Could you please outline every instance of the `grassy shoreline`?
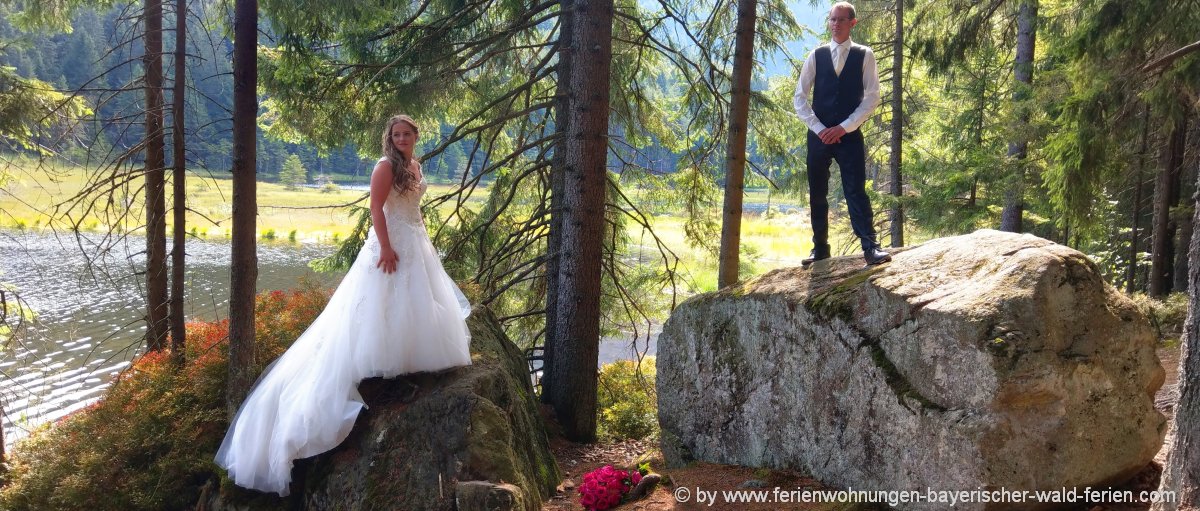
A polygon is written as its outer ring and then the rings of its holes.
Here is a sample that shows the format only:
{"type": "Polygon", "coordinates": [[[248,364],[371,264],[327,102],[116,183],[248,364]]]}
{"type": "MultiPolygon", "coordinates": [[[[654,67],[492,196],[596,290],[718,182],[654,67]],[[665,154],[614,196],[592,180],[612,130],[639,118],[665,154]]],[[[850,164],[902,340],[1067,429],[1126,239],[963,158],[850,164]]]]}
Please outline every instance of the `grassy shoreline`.
{"type": "MultiPolygon", "coordinates": [[[[144,206],[138,201],[109,205],[101,201],[73,205],[63,204],[90,184],[90,175],[82,169],[47,163],[30,162],[24,165],[17,163],[9,167],[9,177],[0,187],[0,229],[33,230],[55,229],[70,230],[76,225],[84,232],[104,232],[111,229],[123,232],[136,232],[142,229],[145,217],[144,206]]],[[[366,191],[339,187],[329,192],[314,188],[289,189],[281,184],[257,181],[258,213],[256,230],[261,241],[282,240],[305,243],[336,243],[345,237],[354,226],[345,205],[356,203],[366,206],[366,191]]],[[[188,210],[186,214],[187,231],[194,237],[205,239],[226,239],[230,238],[232,184],[231,177],[189,171],[186,194],[188,210]]],[[[131,194],[140,193],[140,182],[134,181],[132,191],[117,191],[112,195],[117,203],[131,194]]],[[[431,185],[429,194],[444,194],[453,188],[449,185],[431,185]]],[[[173,208],[173,197],[168,189],[166,208],[173,208]]],[[[168,232],[172,227],[172,217],[168,214],[168,232]]]]}
{"type": "MultiPolygon", "coordinates": [[[[142,229],[145,213],[139,201],[130,199],[128,209],[115,204],[106,215],[100,203],[88,213],[79,207],[64,214],[64,209],[55,207],[89,185],[91,175],[82,168],[48,162],[13,160],[4,168],[10,176],[0,187],[0,229],[69,230],[74,224],[84,231],[103,232],[111,229],[135,233],[142,229]]],[[[257,182],[258,214],[256,230],[261,243],[339,243],[355,226],[345,206],[354,202],[365,207],[366,190],[339,187],[329,192],[314,188],[289,189],[279,183],[257,182]]],[[[780,267],[796,265],[812,249],[808,216],[797,197],[764,189],[746,189],[745,204],[771,204],[771,214],[745,214],[741,229],[742,276],[749,276],[780,267]],[[785,214],[777,209],[792,210],[785,214]]],[[[189,171],[187,229],[193,238],[219,240],[230,238],[231,178],[226,175],[189,171]]],[[[678,256],[687,293],[710,291],[716,288],[717,255],[707,248],[691,246],[685,234],[686,218],[674,212],[649,216],[657,237],[678,256]]],[[[632,225],[628,234],[634,240],[631,250],[648,255],[655,251],[653,237],[632,225]]],[[[841,246],[840,238],[848,237],[848,223],[836,217],[832,221],[834,245],[841,246]]],[[[141,178],[131,180],[128,189],[111,194],[117,202],[140,193],[141,178]]],[[[432,184],[427,195],[436,196],[452,192],[454,185],[432,184]]],[[[487,191],[480,189],[468,203],[482,206],[487,191]]],[[[719,222],[719,204],[711,212],[713,220],[719,222]]],[[[630,190],[631,198],[637,202],[638,191],[630,190]]],[[[167,208],[173,207],[169,191],[167,208]]],[[[453,204],[444,205],[447,214],[453,204]]]]}

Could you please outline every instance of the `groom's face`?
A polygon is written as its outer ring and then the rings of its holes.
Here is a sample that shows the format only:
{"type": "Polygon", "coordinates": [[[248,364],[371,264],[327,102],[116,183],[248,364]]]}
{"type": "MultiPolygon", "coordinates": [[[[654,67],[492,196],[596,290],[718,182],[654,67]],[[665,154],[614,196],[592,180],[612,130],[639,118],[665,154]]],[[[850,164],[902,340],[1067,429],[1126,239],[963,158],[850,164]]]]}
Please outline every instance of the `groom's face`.
{"type": "Polygon", "coordinates": [[[827,21],[830,33],[833,39],[840,42],[849,37],[851,28],[857,23],[857,19],[851,17],[852,15],[850,9],[843,7],[835,7],[830,12],[828,16],[827,21]]]}

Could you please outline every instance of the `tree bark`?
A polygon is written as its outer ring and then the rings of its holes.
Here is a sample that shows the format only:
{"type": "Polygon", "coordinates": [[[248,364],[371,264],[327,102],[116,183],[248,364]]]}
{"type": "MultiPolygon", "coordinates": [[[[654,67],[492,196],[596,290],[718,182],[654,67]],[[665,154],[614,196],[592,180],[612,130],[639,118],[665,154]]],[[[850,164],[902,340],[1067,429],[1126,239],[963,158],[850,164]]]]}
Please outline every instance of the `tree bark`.
{"type": "Polygon", "coordinates": [[[233,191],[231,257],[232,261],[229,324],[230,354],[227,402],[229,417],[233,417],[253,383],[255,331],[254,327],[255,289],[257,274],[256,235],[256,120],[258,105],[256,93],[257,75],[257,0],[235,0],[234,16],[233,95],[233,191]]]}
{"type": "Polygon", "coordinates": [[[546,401],[552,405],[568,439],[589,443],[596,438],[596,404],[603,235],[607,181],[606,167],[613,9],[612,0],[586,2],[562,1],[562,17],[571,17],[570,47],[564,57],[572,60],[567,84],[568,104],[566,123],[558,128],[564,139],[561,171],[563,192],[558,226],[561,233],[557,273],[554,324],[548,326],[554,340],[553,353],[547,368],[552,385],[543,389],[546,401]]]}
{"type": "MultiPolygon", "coordinates": [[[[574,50],[573,40],[574,26],[574,17],[568,14],[559,17],[560,22],[558,45],[559,60],[556,66],[555,128],[557,136],[552,157],[550,178],[551,196],[550,220],[547,247],[545,335],[541,381],[541,400],[550,405],[553,393],[546,390],[554,387],[553,361],[557,344],[556,332],[559,321],[558,302],[559,261],[562,250],[562,225],[564,186],[564,172],[567,148],[566,128],[569,123],[569,111],[571,106],[570,81],[574,50]]],[[[562,13],[567,13],[570,6],[569,2],[561,2],[562,13]]]]}
{"type": "Polygon", "coordinates": [[[2,425],[2,419],[4,415],[2,403],[0,403],[0,487],[4,486],[7,479],[6,477],[7,473],[7,464],[4,437],[4,433],[2,425]]]}
{"type": "Polygon", "coordinates": [[[757,0],[738,0],[734,59],[731,84],[731,94],[728,137],[722,230],[719,252],[718,287],[725,287],[738,282],[740,247],[740,230],[743,211],[744,177],[745,170],[751,76],[753,68],[753,53],[757,0]]]}
{"type": "Polygon", "coordinates": [[[146,281],[147,285],[147,324],[146,343],[148,351],[157,351],[166,348],[168,325],[168,273],[166,265],[164,114],[162,48],[162,6],[160,0],[146,0],[143,13],[145,49],[143,60],[145,72],[144,81],[146,102],[145,151],[147,255],[146,281]]]}
{"type": "Polygon", "coordinates": [[[1148,74],[1173,63],[1177,60],[1195,51],[1200,51],[1200,41],[1196,41],[1178,49],[1143,66],[1140,70],[1143,73],[1148,74]]]}
{"type": "MultiPolygon", "coordinates": [[[[984,120],[987,103],[987,96],[988,84],[990,77],[986,65],[983,69],[983,74],[982,86],[977,97],[975,108],[979,114],[976,116],[973,128],[973,139],[977,147],[983,147],[984,120]]],[[[968,207],[974,209],[977,204],[979,176],[979,171],[976,169],[972,169],[972,173],[971,186],[967,203],[968,207]]]]}
{"type": "Polygon", "coordinates": [[[1133,209],[1131,221],[1131,234],[1129,259],[1126,276],[1125,289],[1127,294],[1133,294],[1136,280],[1137,259],[1139,254],[1140,236],[1140,221],[1142,214],[1142,204],[1146,155],[1148,143],[1149,115],[1149,105],[1145,104],[1143,111],[1143,127],[1140,144],[1138,168],[1135,175],[1133,209]]]}
{"type": "Polygon", "coordinates": [[[173,140],[173,238],[171,272],[170,318],[169,318],[172,360],[178,366],[182,366],[185,359],[184,296],[185,266],[186,215],[185,140],[184,141],[185,117],[184,113],[186,84],[186,27],[187,11],[186,0],[176,0],[176,37],[175,44],[173,100],[172,104],[173,140]]]}
{"type": "Polygon", "coordinates": [[[1025,185],[1025,161],[1028,149],[1028,142],[1025,138],[1029,116],[1023,103],[1029,99],[1031,95],[1034,56],[1036,39],[1037,0],[1025,0],[1019,5],[1018,18],[1017,45],[1014,66],[1014,75],[1015,87],[1013,99],[1014,107],[1021,109],[1019,116],[1019,124],[1023,127],[1009,145],[1007,155],[1011,159],[1015,159],[1015,173],[1010,178],[1004,201],[1001,217],[1000,231],[1023,232],[1023,197],[1025,185]]]}
{"type": "MultiPolygon", "coordinates": [[[[1170,442],[1167,460],[1163,469],[1159,490],[1174,492],[1177,501],[1170,503],[1157,503],[1151,506],[1153,511],[1174,511],[1178,509],[1200,509],[1200,341],[1200,293],[1193,293],[1189,299],[1189,306],[1184,328],[1179,375],[1179,399],[1174,410],[1173,426],[1174,436],[1170,442]]],[[[1190,288],[1195,290],[1200,283],[1200,236],[1193,234],[1189,251],[1191,262],[1189,269],[1190,288]]],[[[1193,228],[1200,227],[1200,219],[1193,218],[1193,228]]]]}
{"type": "Polygon", "coordinates": [[[902,200],[903,192],[902,157],[903,123],[903,98],[904,0],[895,0],[895,33],[893,45],[893,56],[892,115],[889,162],[890,174],[890,192],[894,199],[890,214],[891,247],[902,247],[904,243],[904,214],[902,200]]]}
{"type": "Polygon", "coordinates": [[[1148,292],[1150,296],[1161,297],[1170,292],[1173,281],[1173,265],[1175,249],[1174,241],[1177,225],[1171,214],[1171,208],[1178,204],[1180,199],[1180,172],[1187,128],[1186,119],[1173,127],[1164,150],[1161,167],[1156,182],[1155,191],[1153,243],[1151,253],[1151,265],[1148,292]]]}
{"type": "MultiPolygon", "coordinates": [[[[1172,215],[1177,223],[1177,239],[1175,246],[1180,248],[1175,253],[1173,273],[1173,282],[1171,288],[1172,292],[1188,292],[1190,288],[1189,283],[1189,261],[1190,257],[1189,250],[1193,233],[1194,200],[1181,200],[1181,204],[1172,215]]],[[[1180,177],[1181,183],[1196,183],[1196,177],[1194,170],[1189,173],[1181,164],[1180,177]]],[[[1181,198],[1185,191],[1181,185],[1181,198]]]]}

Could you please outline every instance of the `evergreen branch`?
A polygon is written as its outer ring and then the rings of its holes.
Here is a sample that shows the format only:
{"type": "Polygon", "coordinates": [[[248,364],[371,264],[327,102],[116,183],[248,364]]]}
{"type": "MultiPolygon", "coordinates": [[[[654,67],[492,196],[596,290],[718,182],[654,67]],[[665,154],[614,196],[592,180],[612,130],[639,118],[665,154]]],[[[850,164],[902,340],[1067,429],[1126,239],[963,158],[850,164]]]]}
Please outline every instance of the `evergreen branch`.
{"type": "Polygon", "coordinates": [[[1145,73],[1158,72],[1166,71],[1160,68],[1166,67],[1175,61],[1187,55],[1200,49],[1200,40],[1180,48],[1143,66],[1140,70],[1145,73]]]}

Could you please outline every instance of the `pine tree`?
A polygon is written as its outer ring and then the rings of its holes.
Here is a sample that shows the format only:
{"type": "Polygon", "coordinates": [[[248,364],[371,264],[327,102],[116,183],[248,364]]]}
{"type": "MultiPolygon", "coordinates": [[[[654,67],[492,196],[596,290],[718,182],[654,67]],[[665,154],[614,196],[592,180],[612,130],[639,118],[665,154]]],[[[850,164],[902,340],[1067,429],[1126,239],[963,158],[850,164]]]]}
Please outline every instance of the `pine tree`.
{"type": "Polygon", "coordinates": [[[258,0],[236,0],[234,8],[234,41],[233,62],[234,84],[233,137],[233,188],[231,258],[231,278],[229,324],[229,367],[226,400],[228,415],[232,418],[254,382],[255,349],[254,298],[258,269],[256,247],[256,124],[258,113],[257,85],[258,81],[257,53],[258,27],[258,0]]]}
{"type": "Polygon", "coordinates": [[[558,246],[551,246],[556,262],[552,267],[558,273],[551,275],[555,309],[554,321],[547,323],[547,350],[553,354],[547,359],[546,370],[554,384],[545,388],[543,397],[555,410],[568,438],[578,441],[595,441],[597,413],[597,373],[599,346],[601,277],[607,181],[606,163],[612,53],[613,7],[611,0],[587,1],[564,0],[562,4],[566,43],[560,49],[560,58],[570,66],[566,78],[558,83],[561,109],[558,116],[562,142],[555,148],[564,152],[558,159],[559,164],[553,171],[559,184],[552,193],[559,197],[553,208],[551,229],[558,230],[558,246]]]}
{"type": "Polygon", "coordinates": [[[287,190],[297,190],[307,183],[307,177],[306,170],[300,158],[293,154],[288,156],[284,163],[280,172],[280,182],[286,185],[287,190]]]}
{"type": "Polygon", "coordinates": [[[186,101],[186,53],[188,9],[186,0],[177,0],[175,9],[176,37],[173,63],[174,69],[172,110],[173,208],[173,243],[171,257],[171,278],[169,324],[172,360],[177,367],[182,367],[185,361],[186,332],[184,318],[185,271],[186,217],[186,179],[185,166],[186,144],[185,140],[186,128],[185,105],[186,101]]]}
{"type": "Polygon", "coordinates": [[[751,76],[753,68],[753,56],[754,36],[757,13],[757,0],[739,0],[737,6],[737,23],[730,106],[722,228],[720,245],[718,287],[730,286],[738,281],[742,208],[745,179],[746,151],[748,126],[751,76]]]}
{"type": "Polygon", "coordinates": [[[166,348],[169,329],[169,307],[166,241],[165,174],[165,106],[164,102],[162,44],[162,23],[163,17],[161,0],[145,0],[143,17],[145,46],[143,60],[144,64],[145,112],[146,119],[144,172],[145,176],[147,265],[146,274],[147,327],[146,342],[148,351],[158,351],[166,348]]]}

